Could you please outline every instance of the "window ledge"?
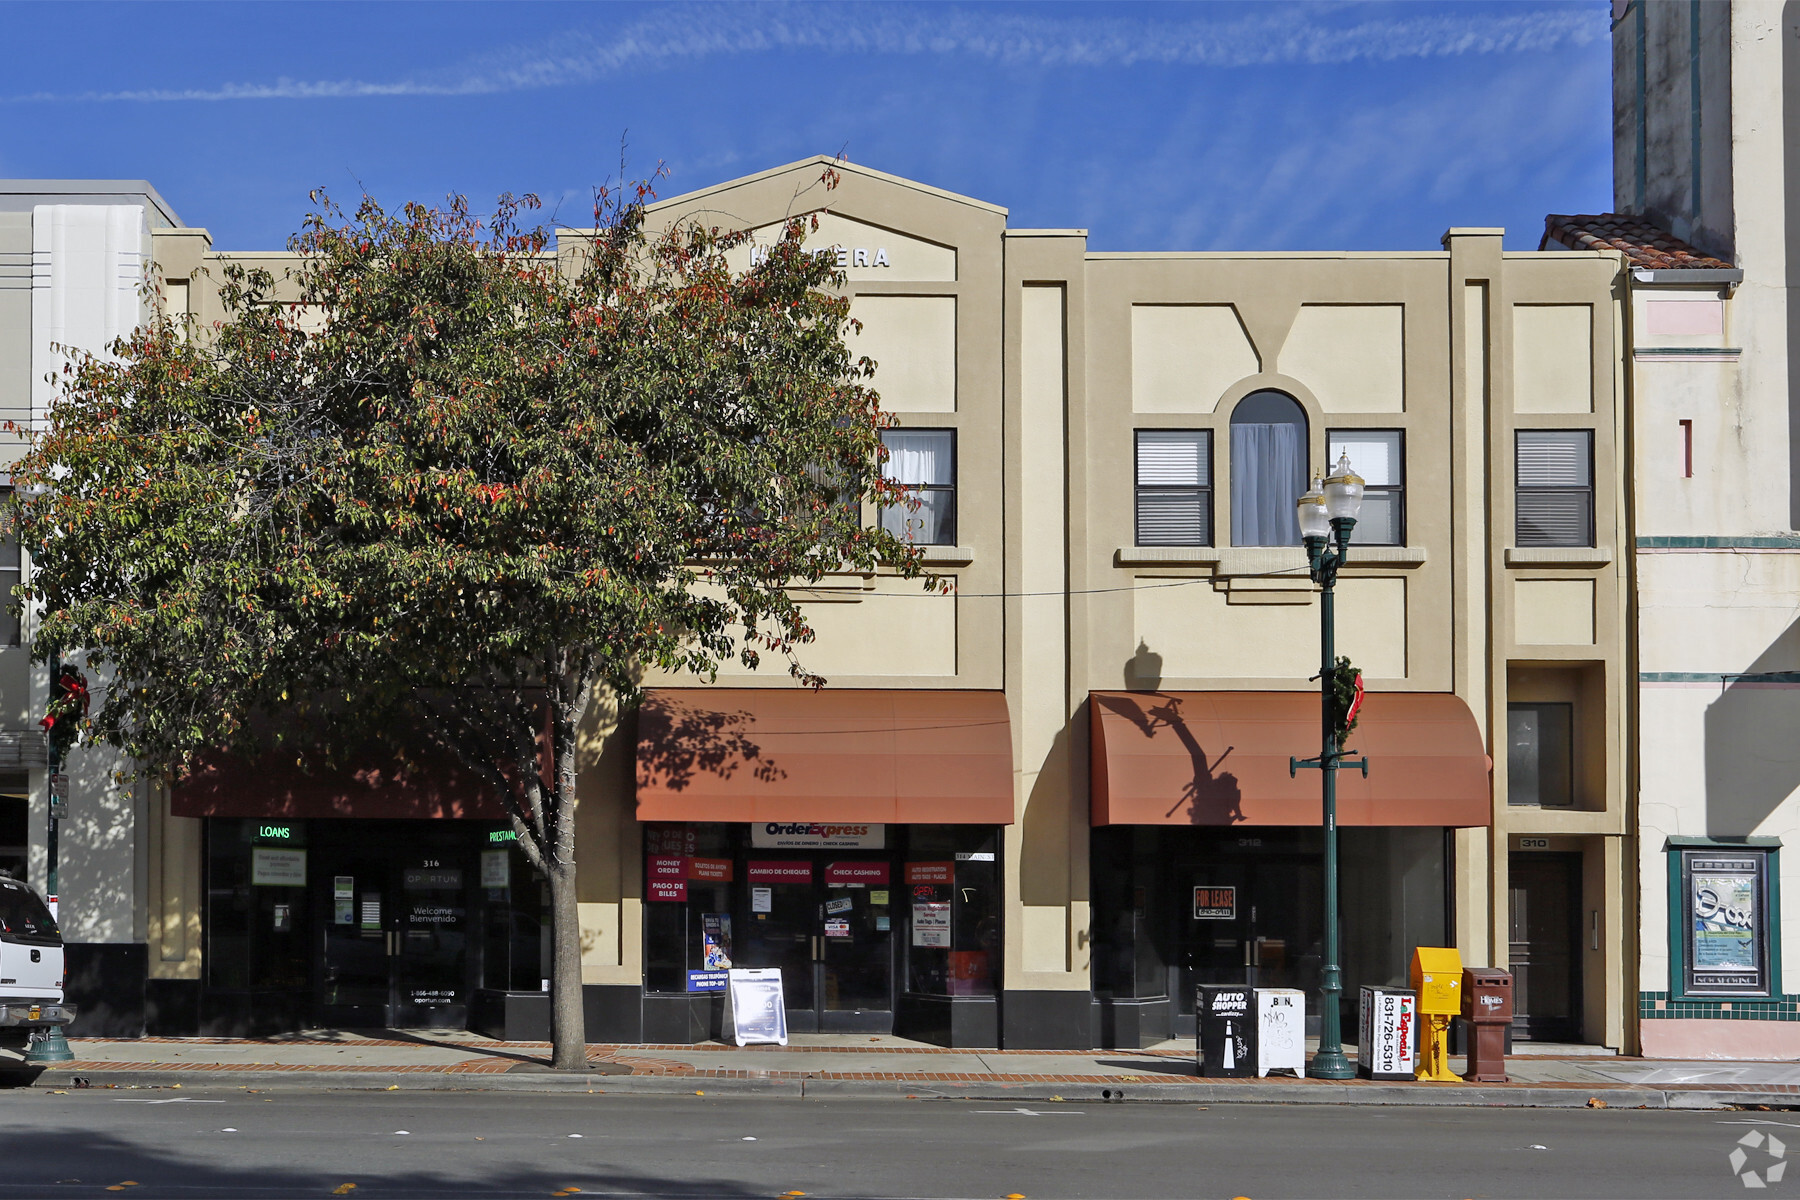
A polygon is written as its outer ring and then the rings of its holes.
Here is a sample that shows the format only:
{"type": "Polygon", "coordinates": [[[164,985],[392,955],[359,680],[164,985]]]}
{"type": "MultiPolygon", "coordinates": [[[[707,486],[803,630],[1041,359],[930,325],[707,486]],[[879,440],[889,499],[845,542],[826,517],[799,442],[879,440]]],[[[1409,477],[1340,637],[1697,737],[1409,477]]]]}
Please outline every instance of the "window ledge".
{"type": "MultiPolygon", "coordinates": [[[[1308,561],[1301,547],[1156,547],[1128,546],[1115,550],[1115,565],[1123,567],[1140,566],[1214,566],[1220,575],[1241,575],[1305,569],[1308,561]]],[[[1427,552],[1421,547],[1352,545],[1346,569],[1368,566],[1412,568],[1423,565],[1427,559],[1427,552]]]]}
{"type": "Polygon", "coordinates": [[[1128,546],[1115,550],[1115,564],[1121,566],[1174,564],[1179,565],[1210,565],[1218,562],[1222,552],[1219,548],[1207,546],[1128,546]]]}
{"type": "Polygon", "coordinates": [[[1529,547],[1525,548],[1508,548],[1505,552],[1505,562],[1508,567],[1550,566],[1598,568],[1610,565],[1614,558],[1610,547],[1529,547]]]}
{"type": "Polygon", "coordinates": [[[973,562],[975,554],[972,548],[961,546],[939,545],[928,545],[919,548],[923,551],[922,558],[924,563],[932,565],[943,565],[966,566],[973,562]]]}

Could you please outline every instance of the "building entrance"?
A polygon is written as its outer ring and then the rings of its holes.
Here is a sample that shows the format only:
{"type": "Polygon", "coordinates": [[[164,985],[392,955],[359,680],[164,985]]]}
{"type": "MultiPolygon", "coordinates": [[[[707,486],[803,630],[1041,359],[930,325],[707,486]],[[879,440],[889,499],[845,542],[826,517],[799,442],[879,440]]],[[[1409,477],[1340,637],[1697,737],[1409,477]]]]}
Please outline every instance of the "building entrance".
{"type": "Polygon", "coordinates": [[[886,858],[818,852],[803,859],[748,859],[745,863],[744,939],[735,964],[746,967],[775,967],[782,970],[789,1029],[795,1032],[891,1032],[893,1027],[895,952],[893,933],[892,862],[886,858]]]}
{"type": "Polygon", "coordinates": [[[474,979],[472,915],[479,881],[475,849],[462,829],[409,828],[407,843],[386,843],[352,827],[347,838],[320,822],[314,832],[316,867],[310,874],[310,906],[314,929],[320,930],[314,961],[319,1023],[329,1027],[464,1028],[474,979]]]}
{"type": "Polygon", "coordinates": [[[1509,964],[1515,980],[1513,1033],[1515,1038],[1554,1041],[1579,1041],[1581,1021],[1580,963],[1581,855],[1577,853],[1515,852],[1509,855],[1509,964]]]}

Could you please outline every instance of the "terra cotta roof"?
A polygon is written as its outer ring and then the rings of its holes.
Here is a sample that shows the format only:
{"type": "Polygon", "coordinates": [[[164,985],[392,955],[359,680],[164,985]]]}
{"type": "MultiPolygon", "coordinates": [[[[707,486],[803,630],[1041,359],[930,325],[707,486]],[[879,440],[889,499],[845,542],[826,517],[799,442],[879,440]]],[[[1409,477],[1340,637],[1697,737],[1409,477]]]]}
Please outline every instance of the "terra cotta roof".
{"type": "Polygon", "coordinates": [[[1603,213],[1575,215],[1549,215],[1539,249],[1548,249],[1553,243],[1572,250],[1619,250],[1636,267],[1660,270],[1700,269],[1733,269],[1733,264],[1706,254],[1657,226],[1629,214],[1603,213]]]}

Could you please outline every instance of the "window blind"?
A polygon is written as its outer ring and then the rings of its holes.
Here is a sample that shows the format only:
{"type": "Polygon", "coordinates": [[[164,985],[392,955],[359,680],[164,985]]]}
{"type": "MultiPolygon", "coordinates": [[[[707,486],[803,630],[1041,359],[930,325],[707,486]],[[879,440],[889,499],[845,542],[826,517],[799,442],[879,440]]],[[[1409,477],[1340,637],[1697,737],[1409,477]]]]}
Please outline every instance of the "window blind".
{"type": "Polygon", "coordinates": [[[1136,516],[1135,541],[1137,545],[1200,546],[1211,543],[1212,517],[1211,477],[1211,433],[1205,430],[1139,430],[1136,435],[1136,516]]]}
{"type": "Polygon", "coordinates": [[[1517,432],[1516,484],[1520,487],[1587,487],[1591,485],[1591,432],[1586,430],[1541,430],[1517,432]]]}
{"type": "Polygon", "coordinates": [[[1519,430],[1515,437],[1515,544],[1524,547],[1589,546],[1594,544],[1594,499],[1592,483],[1592,432],[1588,430],[1519,430]]]}
{"type": "Polygon", "coordinates": [[[1366,487],[1361,514],[1352,534],[1352,544],[1399,545],[1404,541],[1404,487],[1403,434],[1401,430],[1342,429],[1328,431],[1327,467],[1334,470],[1340,455],[1347,455],[1353,470],[1364,479],[1366,487]]]}

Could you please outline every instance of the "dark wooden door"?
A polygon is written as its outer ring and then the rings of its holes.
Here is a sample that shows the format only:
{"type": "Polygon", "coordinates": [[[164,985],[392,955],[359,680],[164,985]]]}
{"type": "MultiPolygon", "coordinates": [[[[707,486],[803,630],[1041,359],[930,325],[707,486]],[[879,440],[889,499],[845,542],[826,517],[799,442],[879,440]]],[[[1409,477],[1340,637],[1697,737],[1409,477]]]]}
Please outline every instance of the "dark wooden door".
{"type": "Polygon", "coordinates": [[[1547,1041],[1578,1041],[1581,1033],[1581,957],[1580,953],[1581,855],[1574,853],[1518,853],[1509,856],[1509,940],[1510,968],[1514,977],[1514,1038],[1547,1041]]]}

